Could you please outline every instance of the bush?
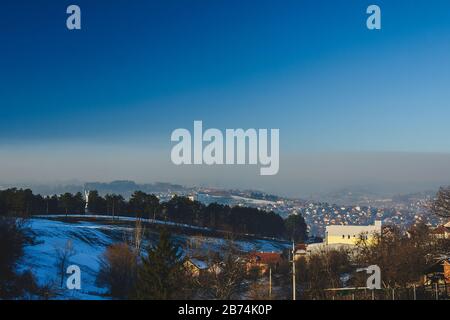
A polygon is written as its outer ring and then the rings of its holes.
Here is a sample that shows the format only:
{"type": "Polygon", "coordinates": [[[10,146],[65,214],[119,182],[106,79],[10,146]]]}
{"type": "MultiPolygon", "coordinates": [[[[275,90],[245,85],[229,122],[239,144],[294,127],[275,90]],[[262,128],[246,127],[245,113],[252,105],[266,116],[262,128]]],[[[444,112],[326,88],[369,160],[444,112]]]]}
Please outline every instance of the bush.
{"type": "Polygon", "coordinates": [[[5,299],[22,297],[29,293],[33,293],[36,286],[33,276],[28,272],[21,274],[16,274],[16,266],[17,262],[23,255],[25,245],[32,242],[32,237],[28,231],[25,220],[12,218],[0,217],[0,298],[5,299]]]}
{"type": "Polygon", "coordinates": [[[125,243],[118,243],[108,247],[102,257],[100,263],[100,269],[97,280],[99,285],[108,287],[108,289],[111,295],[116,298],[126,299],[131,297],[134,295],[137,275],[137,254],[125,243]]]}

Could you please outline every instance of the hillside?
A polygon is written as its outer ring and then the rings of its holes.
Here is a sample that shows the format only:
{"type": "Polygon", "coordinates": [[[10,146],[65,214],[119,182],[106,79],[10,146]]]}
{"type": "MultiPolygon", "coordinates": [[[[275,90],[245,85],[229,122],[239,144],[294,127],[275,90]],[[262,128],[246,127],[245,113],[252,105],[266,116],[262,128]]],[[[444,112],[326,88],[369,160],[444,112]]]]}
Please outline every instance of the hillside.
{"type": "MultiPolygon", "coordinates": [[[[41,285],[51,285],[57,292],[57,299],[107,299],[105,288],[99,287],[96,283],[96,278],[99,267],[99,260],[106,247],[116,242],[120,242],[129,237],[133,229],[134,218],[122,218],[113,222],[107,217],[98,216],[70,217],[66,220],[62,215],[57,217],[43,217],[30,219],[29,226],[37,238],[35,244],[26,247],[25,254],[18,267],[19,270],[31,270],[41,285]],[[71,291],[64,289],[60,289],[60,278],[57,271],[56,263],[57,250],[63,248],[67,241],[71,241],[76,252],[70,259],[70,264],[75,264],[80,267],[82,274],[82,289],[78,291],[71,291]]],[[[226,240],[218,236],[205,235],[206,230],[194,227],[170,224],[174,239],[186,253],[188,249],[197,254],[206,254],[210,252],[219,252],[226,244],[226,240]]],[[[284,241],[247,237],[244,239],[234,240],[235,245],[244,252],[257,251],[280,251],[290,246],[284,241]]],[[[147,231],[144,245],[154,244],[158,236],[156,225],[165,223],[160,221],[155,221],[150,224],[148,220],[145,226],[147,231]]]]}

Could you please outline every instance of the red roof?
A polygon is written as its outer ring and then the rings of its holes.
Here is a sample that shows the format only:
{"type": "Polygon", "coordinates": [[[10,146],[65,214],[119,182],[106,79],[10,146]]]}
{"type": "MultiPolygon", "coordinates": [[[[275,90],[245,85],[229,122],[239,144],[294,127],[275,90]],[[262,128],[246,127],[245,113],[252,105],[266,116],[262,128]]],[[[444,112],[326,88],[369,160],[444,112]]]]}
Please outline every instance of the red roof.
{"type": "Polygon", "coordinates": [[[295,245],[295,249],[296,251],[299,250],[305,250],[306,252],[307,248],[307,245],[302,243],[300,244],[295,245]]]}
{"type": "Polygon", "coordinates": [[[259,263],[268,264],[276,264],[281,262],[282,261],[282,257],[280,253],[268,252],[254,252],[250,254],[250,258],[255,261],[259,263]]]}
{"type": "Polygon", "coordinates": [[[442,225],[440,226],[439,226],[431,231],[432,234],[446,234],[444,233],[449,232],[449,229],[442,225]]]}

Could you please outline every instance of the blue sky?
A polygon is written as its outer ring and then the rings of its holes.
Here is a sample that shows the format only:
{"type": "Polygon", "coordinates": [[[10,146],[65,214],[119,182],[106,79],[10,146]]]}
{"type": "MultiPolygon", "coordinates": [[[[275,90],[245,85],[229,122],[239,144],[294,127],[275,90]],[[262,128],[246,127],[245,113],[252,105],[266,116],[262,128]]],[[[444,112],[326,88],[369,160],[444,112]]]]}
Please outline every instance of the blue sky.
{"type": "MultiPolygon", "coordinates": [[[[18,156],[57,153],[61,148],[76,153],[78,149],[102,150],[107,147],[118,152],[127,148],[159,150],[164,154],[170,147],[170,132],[179,127],[191,128],[194,120],[203,120],[205,127],[228,128],[280,128],[281,145],[284,155],[317,152],[382,152],[449,153],[450,119],[450,3],[446,0],[419,1],[307,0],[284,1],[252,0],[84,1],[19,1],[2,1],[0,13],[0,146],[11,163],[18,156]],[[65,28],[66,6],[78,3],[82,12],[82,31],[70,31],[65,28]],[[369,31],[366,27],[366,7],[377,3],[382,9],[382,31],[369,31]]],[[[22,164],[31,170],[33,164],[22,164]]]]}

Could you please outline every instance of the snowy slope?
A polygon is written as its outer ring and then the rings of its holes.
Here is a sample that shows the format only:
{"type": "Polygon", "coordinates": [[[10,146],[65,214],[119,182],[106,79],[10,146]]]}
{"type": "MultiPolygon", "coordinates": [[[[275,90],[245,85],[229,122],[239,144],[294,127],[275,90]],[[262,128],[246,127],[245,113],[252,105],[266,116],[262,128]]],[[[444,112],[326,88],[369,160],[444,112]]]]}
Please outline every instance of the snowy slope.
{"type": "MultiPolygon", "coordinates": [[[[102,219],[101,223],[71,220],[66,222],[41,217],[30,219],[30,227],[36,235],[36,244],[26,247],[24,257],[19,266],[19,270],[31,270],[41,285],[51,284],[58,289],[57,299],[105,299],[106,289],[96,286],[96,276],[99,269],[99,259],[107,246],[124,239],[132,230],[131,226],[123,225],[110,225],[102,219]],[[60,288],[60,277],[57,272],[57,248],[63,248],[67,241],[71,241],[76,253],[70,259],[70,264],[75,264],[79,266],[82,272],[81,276],[82,286],[81,290],[69,290],[60,288]]],[[[182,247],[188,242],[197,242],[199,251],[220,251],[226,244],[225,239],[202,236],[198,237],[178,234],[173,237],[182,247]]],[[[279,251],[290,245],[279,241],[260,239],[255,240],[235,241],[236,245],[243,251],[279,251]]],[[[155,232],[150,232],[148,241],[153,242],[159,237],[155,232]]]]}
{"type": "Polygon", "coordinates": [[[25,255],[20,265],[20,269],[30,269],[37,278],[39,283],[43,285],[51,284],[59,290],[60,286],[60,278],[57,272],[56,261],[57,263],[57,256],[56,252],[58,248],[63,248],[68,240],[71,241],[75,250],[75,254],[70,258],[70,264],[75,264],[80,267],[82,274],[82,287],[81,291],[76,291],[62,290],[60,298],[89,299],[99,299],[105,290],[98,288],[95,284],[96,274],[99,268],[99,264],[98,259],[108,245],[113,243],[112,239],[105,235],[100,229],[86,223],[66,223],[57,221],[42,219],[32,219],[30,225],[33,231],[37,236],[35,245],[28,246],[25,251],[25,255]]]}

